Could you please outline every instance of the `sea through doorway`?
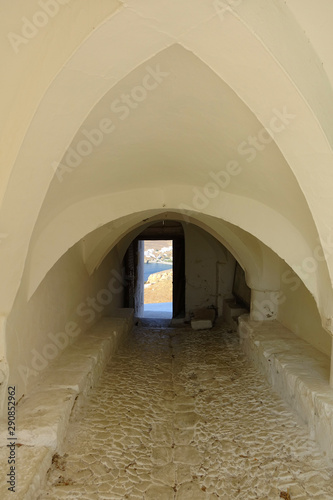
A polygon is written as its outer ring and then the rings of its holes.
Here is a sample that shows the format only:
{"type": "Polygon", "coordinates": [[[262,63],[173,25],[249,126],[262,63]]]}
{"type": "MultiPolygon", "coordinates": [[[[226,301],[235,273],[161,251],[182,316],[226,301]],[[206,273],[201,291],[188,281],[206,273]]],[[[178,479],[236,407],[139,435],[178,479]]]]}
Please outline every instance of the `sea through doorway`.
{"type": "Polygon", "coordinates": [[[143,316],[147,318],[172,318],[173,312],[173,240],[144,240],[144,263],[143,267],[144,277],[144,311],[143,316]]]}

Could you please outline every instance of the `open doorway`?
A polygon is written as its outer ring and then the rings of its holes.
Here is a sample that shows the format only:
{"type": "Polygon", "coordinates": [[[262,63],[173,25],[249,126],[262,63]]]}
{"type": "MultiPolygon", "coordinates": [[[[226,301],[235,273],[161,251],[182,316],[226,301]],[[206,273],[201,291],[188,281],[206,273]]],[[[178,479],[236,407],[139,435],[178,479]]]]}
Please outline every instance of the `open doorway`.
{"type": "Polygon", "coordinates": [[[144,306],[143,317],[150,318],[160,318],[171,319],[173,315],[173,240],[144,240],[144,251],[143,255],[144,261],[143,265],[144,281],[144,306]]]}
{"type": "Polygon", "coordinates": [[[126,282],[124,303],[126,307],[134,308],[135,314],[137,318],[150,317],[182,320],[185,316],[185,244],[184,231],[181,223],[177,221],[163,220],[147,227],[136,237],[132,241],[128,248],[124,257],[124,265],[126,282]],[[149,280],[149,275],[153,275],[158,272],[164,271],[170,271],[163,280],[168,280],[169,295],[151,299],[150,291],[153,291],[154,277],[149,280]],[[166,267],[153,269],[152,264],[162,263],[166,267]],[[147,304],[157,304],[150,308],[147,304]],[[153,317],[148,311],[154,312],[153,317]],[[160,315],[164,312],[164,316],[160,315]]]}

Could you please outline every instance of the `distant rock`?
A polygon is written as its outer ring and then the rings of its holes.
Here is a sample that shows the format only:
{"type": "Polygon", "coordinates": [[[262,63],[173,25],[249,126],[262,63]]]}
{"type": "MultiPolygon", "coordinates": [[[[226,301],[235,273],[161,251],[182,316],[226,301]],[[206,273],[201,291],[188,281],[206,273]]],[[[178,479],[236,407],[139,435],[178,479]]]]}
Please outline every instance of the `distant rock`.
{"type": "Polygon", "coordinates": [[[144,303],[157,303],[172,302],[173,271],[171,269],[151,274],[148,278],[147,282],[144,286],[144,303]]]}

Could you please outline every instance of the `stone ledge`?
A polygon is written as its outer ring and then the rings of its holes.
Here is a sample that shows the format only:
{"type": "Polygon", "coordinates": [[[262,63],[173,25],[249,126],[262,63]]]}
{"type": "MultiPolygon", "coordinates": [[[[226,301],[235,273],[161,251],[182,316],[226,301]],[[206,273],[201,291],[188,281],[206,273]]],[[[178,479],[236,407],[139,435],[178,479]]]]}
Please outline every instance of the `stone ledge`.
{"type": "MultiPolygon", "coordinates": [[[[69,422],[78,398],[86,395],[96,383],[111,357],[133,327],[134,313],[133,309],[116,310],[117,317],[103,318],[89,330],[81,335],[74,343],[66,348],[62,354],[43,374],[40,382],[32,393],[21,401],[17,408],[17,428],[16,435],[19,446],[17,450],[18,462],[17,470],[19,475],[18,486],[15,496],[18,500],[34,500],[38,492],[44,483],[47,472],[51,465],[52,457],[55,452],[61,452],[67,431],[69,422]],[[24,464],[24,474],[20,474],[20,464],[24,464]]],[[[2,464],[7,463],[8,450],[5,445],[0,448],[0,459],[2,464]]],[[[7,483],[1,480],[0,491],[3,499],[8,497],[7,483]]],[[[0,433],[1,443],[7,443],[7,429],[2,429],[0,433]]]]}
{"type": "Polygon", "coordinates": [[[251,320],[246,315],[240,317],[238,331],[243,351],[267,379],[277,393],[289,404],[308,427],[312,438],[315,439],[328,458],[333,461],[333,390],[329,385],[330,361],[328,357],[281,325],[278,321],[268,321],[259,323],[251,320]]]}
{"type": "MultiPolygon", "coordinates": [[[[26,446],[47,448],[54,452],[61,452],[71,414],[78,398],[87,394],[91,388],[95,385],[111,357],[116,351],[120,343],[126,337],[133,325],[133,309],[128,309],[120,312],[121,317],[113,318],[103,318],[89,330],[78,337],[74,343],[66,348],[59,358],[41,375],[41,380],[32,393],[23,399],[17,407],[17,442],[26,446]]],[[[6,432],[2,430],[1,435],[2,443],[7,438],[6,432]]]]}
{"type": "Polygon", "coordinates": [[[19,461],[16,467],[16,482],[15,493],[9,492],[7,488],[11,485],[6,484],[5,476],[9,467],[7,464],[8,450],[4,447],[0,447],[0,463],[3,464],[2,469],[2,479],[0,483],[0,498],[4,499],[15,498],[15,500],[35,500],[38,492],[43,485],[48,470],[52,460],[52,452],[49,448],[41,447],[34,447],[22,446],[18,448],[17,453],[19,461]],[[24,465],[24,474],[20,473],[20,464],[24,465]]]}
{"type": "Polygon", "coordinates": [[[67,427],[73,407],[75,403],[75,399],[78,393],[69,389],[55,388],[45,386],[45,390],[36,392],[29,397],[17,408],[17,430],[16,432],[17,442],[29,446],[46,447],[54,451],[58,450],[62,443],[66,435],[67,427]]]}

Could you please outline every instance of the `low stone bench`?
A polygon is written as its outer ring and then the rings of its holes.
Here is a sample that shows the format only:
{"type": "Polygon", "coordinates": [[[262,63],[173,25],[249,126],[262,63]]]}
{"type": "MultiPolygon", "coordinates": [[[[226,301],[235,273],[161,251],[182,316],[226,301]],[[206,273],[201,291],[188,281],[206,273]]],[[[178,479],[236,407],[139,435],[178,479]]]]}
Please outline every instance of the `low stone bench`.
{"type": "MultiPolygon", "coordinates": [[[[120,344],[126,337],[133,327],[134,313],[133,309],[122,309],[117,312],[117,317],[104,317],[90,329],[78,337],[74,343],[67,347],[64,351],[42,375],[40,381],[32,393],[22,399],[17,406],[17,426],[16,433],[17,441],[18,471],[20,475],[18,483],[18,489],[14,497],[20,500],[36,499],[36,493],[42,485],[45,479],[47,470],[51,466],[52,456],[56,453],[61,453],[71,415],[80,402],[96,384],[103,371],[120,344]]],[[[0,458],[2,464],[7,463],[8,450],[6,446],[7,440],[7,429],[2,429],[0,433],[1,437],[0,458]]],[[[7,489],[9,485],[0,483],[0,498],[7,498],[9,493],[7,489]]]]}
{"type": "Polygon", "coordinates": [[[270,321],[260,322],[250,321],[248,316],[240,316],[238,330],[242,348],[247,356],[261,372],[279,395],[289,404],[308,427],[312,438],[316,440],[320,447],[326,454],[329,459],[333,460],[333,389],[329,386],[330,366],[330,358],[291,332],[277,321],[270,321]]]}

